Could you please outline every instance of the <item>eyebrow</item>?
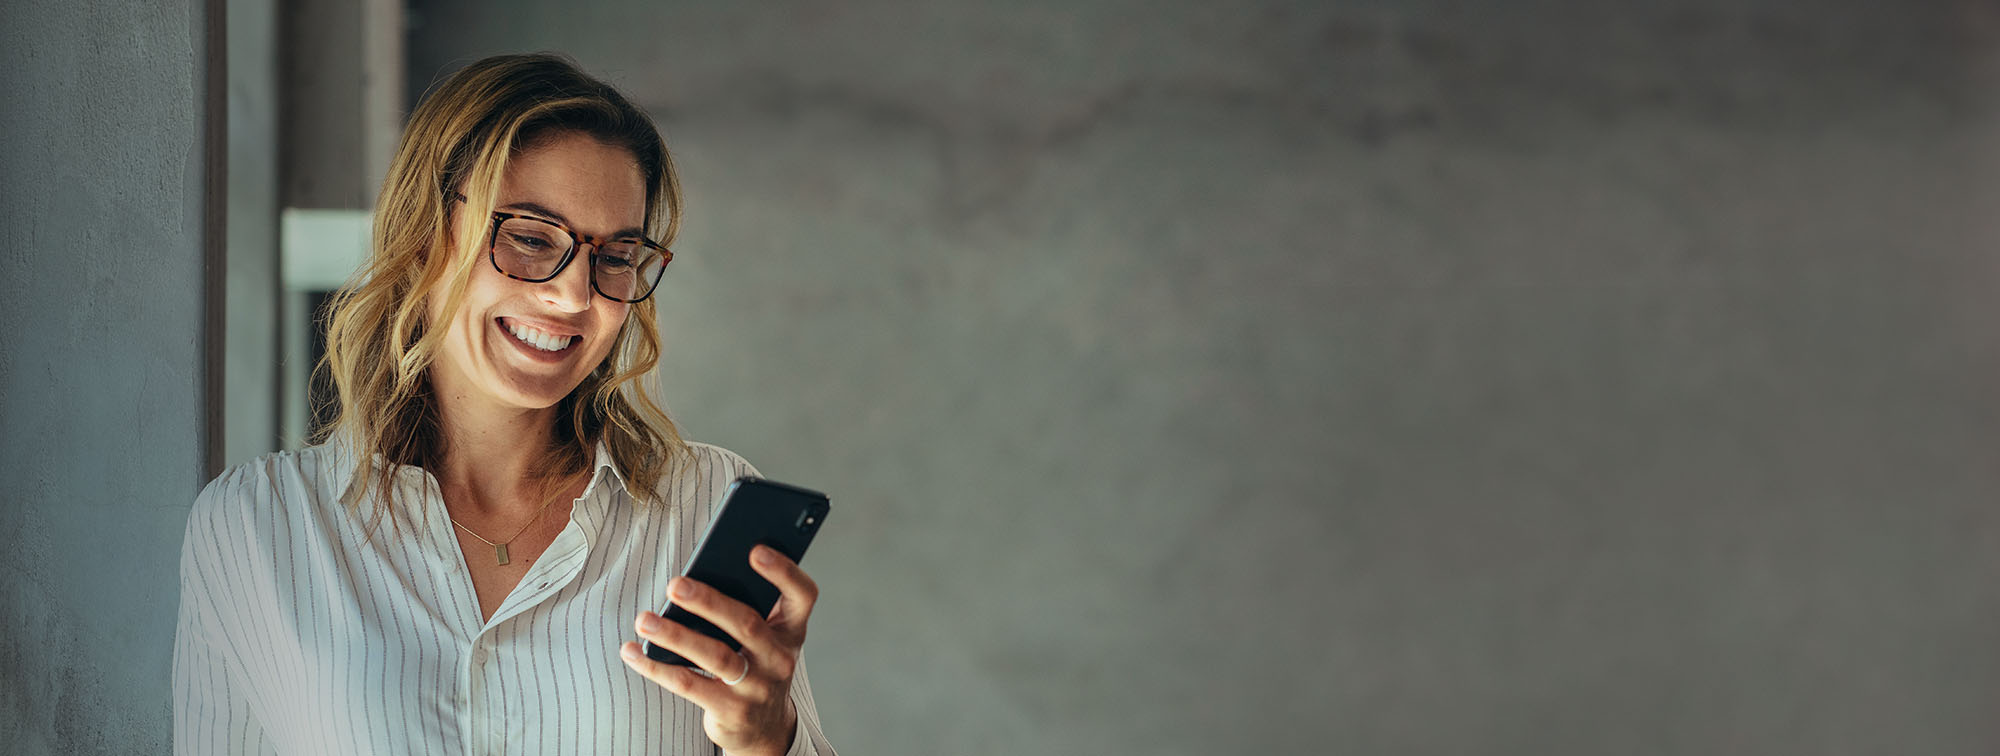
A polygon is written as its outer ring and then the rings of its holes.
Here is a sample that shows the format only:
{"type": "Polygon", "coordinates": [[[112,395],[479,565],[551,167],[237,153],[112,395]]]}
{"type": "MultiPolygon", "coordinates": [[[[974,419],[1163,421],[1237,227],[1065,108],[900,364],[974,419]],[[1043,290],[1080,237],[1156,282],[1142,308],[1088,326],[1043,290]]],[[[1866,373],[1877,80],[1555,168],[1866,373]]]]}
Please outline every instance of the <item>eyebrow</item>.
{"type": "MultiPolygon", "coordinates": [[[[566,226],[572,225],[563,215],[547,207],[534,202],[516,202],[502,206],[500,210],[523,210],[545,216],[566,226]]],[[[645,238],[644,229],[637,227],[627,227],[609,235],[605,238],[636,237],[645,238]]]]}

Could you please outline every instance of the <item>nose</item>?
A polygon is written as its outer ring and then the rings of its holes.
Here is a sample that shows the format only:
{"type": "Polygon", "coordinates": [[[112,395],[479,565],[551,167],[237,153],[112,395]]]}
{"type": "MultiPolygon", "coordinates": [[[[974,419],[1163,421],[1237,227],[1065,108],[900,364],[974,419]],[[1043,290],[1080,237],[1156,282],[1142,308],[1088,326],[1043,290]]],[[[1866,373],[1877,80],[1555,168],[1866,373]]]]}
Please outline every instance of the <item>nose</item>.
{"type": "Polygon", "coordinates": [[[589,242],[579,242],[574,258],[555,278],[538,284],[538,294],[545,303],[559,311],[573,313],[585,311],[591,306],[593,295],[591,280],[591,258],[595,251],[595,245],[589,242]]]}

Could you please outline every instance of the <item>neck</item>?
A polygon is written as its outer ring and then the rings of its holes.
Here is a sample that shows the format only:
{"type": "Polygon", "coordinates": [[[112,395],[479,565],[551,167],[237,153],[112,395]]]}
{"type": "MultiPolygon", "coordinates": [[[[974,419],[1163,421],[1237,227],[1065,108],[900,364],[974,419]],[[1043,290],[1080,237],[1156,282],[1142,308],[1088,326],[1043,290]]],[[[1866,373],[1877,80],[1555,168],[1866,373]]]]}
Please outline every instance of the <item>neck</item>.
{"type": "Polygon", "coordinates": [[[455,401],[439,395],[437,407],[443,453],[432,472],[452,509],[480,515],[497,516],[538,509],[543,480],[535,477],[536,465],[543,461],[552,442],[557,411],[553,408],[534,409],[475,407],[469,399],[461,396],[455,401]]]}

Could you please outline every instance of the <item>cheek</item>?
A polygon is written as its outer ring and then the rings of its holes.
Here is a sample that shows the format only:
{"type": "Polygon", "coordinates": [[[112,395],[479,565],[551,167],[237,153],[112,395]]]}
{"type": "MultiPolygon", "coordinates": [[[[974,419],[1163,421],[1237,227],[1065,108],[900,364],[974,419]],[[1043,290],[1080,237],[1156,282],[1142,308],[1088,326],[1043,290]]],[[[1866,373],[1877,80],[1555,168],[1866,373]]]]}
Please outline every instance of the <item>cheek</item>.
{"type": "MultiPolygon", "coordinates": [[[[620,328],[615,327],[607,329],[605,337],[600,343],[600,353],[595,361],[600,363],[613,357],[617,349],[621,334],[620,328]]],[[[620,319],[619,324],[624,321],[620,319]]]]}

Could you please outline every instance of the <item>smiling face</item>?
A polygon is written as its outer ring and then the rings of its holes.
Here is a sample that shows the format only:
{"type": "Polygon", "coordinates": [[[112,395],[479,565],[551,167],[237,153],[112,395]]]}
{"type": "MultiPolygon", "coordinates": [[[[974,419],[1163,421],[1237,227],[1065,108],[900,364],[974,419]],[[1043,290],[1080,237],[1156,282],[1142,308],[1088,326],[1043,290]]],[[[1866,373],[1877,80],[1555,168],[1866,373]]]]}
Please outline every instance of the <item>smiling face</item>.
{"type": "MultiPolygon", "coordinates": [[[[470,275],[461,308],[448,315],[442,312],[445,279],[430,291],[429,322],[448,329],[430,370],[433,390],[456,413],[547,409],[562,400],[600,365],[613,348],[631,306],[599,296],[592,290],[588,257],[594,248],[584,247],[554,279],[536,284],[507,277],[493,267],[485,244],[491,221],[486,214],[459,203],[454,212],[479,214],[454,223],[454,250],[467,232],[481,235],[478,258],[470,275]]],[[[547,137],[510,158],[498,192],[496,210],[553,221],[582,237],[607,239],[644,226],[647,196],[641,172],[631,153],[576,132],[547,137]]]]}

